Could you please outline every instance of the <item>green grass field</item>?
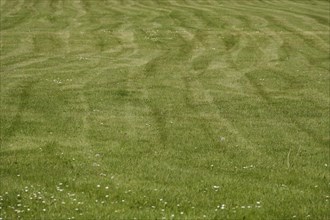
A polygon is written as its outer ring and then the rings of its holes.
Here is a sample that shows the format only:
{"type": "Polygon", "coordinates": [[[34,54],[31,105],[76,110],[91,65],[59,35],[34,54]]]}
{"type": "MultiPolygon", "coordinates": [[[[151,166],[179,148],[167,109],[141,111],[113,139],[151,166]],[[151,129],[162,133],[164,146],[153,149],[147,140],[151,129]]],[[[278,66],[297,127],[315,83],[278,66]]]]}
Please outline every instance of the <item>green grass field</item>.
{"type": "Polygon", "coordinates": [[[330,2],[319,0],[1,0],[1,90],[0,219],[256,219],[330,219],[330,154],[329,149],[330,133],[330,2]]]}

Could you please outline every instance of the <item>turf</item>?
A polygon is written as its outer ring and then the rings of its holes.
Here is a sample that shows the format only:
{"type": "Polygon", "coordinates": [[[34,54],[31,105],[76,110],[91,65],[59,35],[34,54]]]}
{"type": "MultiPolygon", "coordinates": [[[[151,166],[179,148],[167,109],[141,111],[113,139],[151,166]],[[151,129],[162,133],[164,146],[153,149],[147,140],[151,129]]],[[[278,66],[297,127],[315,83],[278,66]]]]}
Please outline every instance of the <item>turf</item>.
{"type": "Polygon", "coordinates": [[[0,219],[230,219],[329,219],[330,179],[329,169],[330,95],[329,81],[330,59],[330,3],[326,0],[259,0],[104,0],[1,0],[1,82],[0,219]]]}

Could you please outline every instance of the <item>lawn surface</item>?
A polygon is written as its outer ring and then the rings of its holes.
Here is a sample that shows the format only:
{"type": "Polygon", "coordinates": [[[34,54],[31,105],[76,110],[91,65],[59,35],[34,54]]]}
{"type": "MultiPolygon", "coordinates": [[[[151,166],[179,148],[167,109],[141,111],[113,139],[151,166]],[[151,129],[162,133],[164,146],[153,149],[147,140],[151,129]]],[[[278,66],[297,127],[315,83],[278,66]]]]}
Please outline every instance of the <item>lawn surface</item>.
{"type": "Polygon", "coordinates": [[[329,72],[330,68],[330,3],[326,0],[268,0],[13,0],[1,0],[1,82],[0,219],[256,219],[330,219],[330,160],[329,156],[330,104],[329,72]]]}

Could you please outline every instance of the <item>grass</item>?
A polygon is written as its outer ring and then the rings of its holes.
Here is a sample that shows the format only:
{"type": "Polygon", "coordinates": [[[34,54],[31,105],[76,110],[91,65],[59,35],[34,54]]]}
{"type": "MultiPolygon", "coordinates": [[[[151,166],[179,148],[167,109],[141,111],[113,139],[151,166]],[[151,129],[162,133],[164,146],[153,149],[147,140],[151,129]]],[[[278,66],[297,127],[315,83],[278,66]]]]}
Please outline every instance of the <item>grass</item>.
{"type": "Polygon", "coordinates": [[[329,171],[330,115],[329,109],[330,31],[329,1],[314,0],[246,1],[241,0],[179,1],[145,0],[141,1],[53,0],[1,0],[1,82],[0,219],[250,219],[329,219],[330,179],[329,171]]]}

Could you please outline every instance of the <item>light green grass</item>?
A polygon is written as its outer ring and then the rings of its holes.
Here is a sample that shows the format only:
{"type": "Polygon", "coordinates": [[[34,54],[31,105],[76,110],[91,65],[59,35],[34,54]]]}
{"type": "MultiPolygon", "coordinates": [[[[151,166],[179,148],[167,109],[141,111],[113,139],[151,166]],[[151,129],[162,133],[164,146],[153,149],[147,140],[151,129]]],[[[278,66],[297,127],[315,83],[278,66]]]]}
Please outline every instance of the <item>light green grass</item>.
{"type": "Polygon", "coordinates": [[[0,219],[7,219],[269,219],[329,219],[330,181],[329,169],[330,95],[329,87],[330,53],[329,31],[330,1],[284,0],[269,1],[245,0],[105,0],[1,0],[1,90],[0,219]]]}

